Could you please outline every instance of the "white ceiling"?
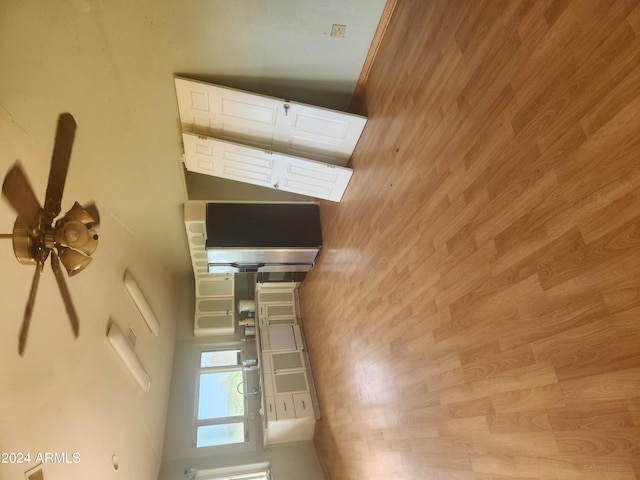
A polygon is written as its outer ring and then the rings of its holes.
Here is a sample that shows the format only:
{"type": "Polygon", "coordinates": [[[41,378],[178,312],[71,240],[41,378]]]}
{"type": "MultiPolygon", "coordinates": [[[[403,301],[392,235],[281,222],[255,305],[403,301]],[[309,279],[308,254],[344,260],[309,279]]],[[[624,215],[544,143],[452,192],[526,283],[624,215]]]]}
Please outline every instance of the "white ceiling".
{"type": "Polygon", "coordinates": [[[3,0],[0,4],[0,109],[43,150],[51,150],[57,113],[69,110],[79,125],[68,177],[81,183],[102,209],[106,209],[151,250],[178,277],[191,272],[182,220],[182,205],[186,198],[181,162],[181,140],[173,81],[175,73],[273,95],[287,95],[290,99],[336,108],[346,108],[384,5],[384,0],[332,0],[321,2],[306,0],[196,0],[184,2],[140,0],[136,1],[68,0],[38,1],[3,0]],[[347,24],[346,38],[338,39],[328,36],[333,23],[347,24]]]}

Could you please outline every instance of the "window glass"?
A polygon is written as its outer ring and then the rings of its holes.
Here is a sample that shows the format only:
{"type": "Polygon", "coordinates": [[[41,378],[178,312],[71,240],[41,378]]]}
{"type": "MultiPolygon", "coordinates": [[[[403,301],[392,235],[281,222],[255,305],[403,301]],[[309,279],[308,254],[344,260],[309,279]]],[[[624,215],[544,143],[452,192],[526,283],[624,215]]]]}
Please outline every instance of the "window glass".
{"type": "Polygon", "coordinates": [[[220,350],[218,351],[206,351],[201,353],[201,362],[200,367],[203,368],[227,366],[240,365],[240,350],[220,350]]]}
{"type": "Polygon", "coordinates": [[[200,375],[200,383],[198,403],[198,420],[210,419],[244,415],[244,398],[242,394],[238,392],[238,386],[243,380],[242,370],[236,370],[229,372],[224,372],[204,373],[200,375]]]}
{"type": "Polygon", "coordinates": [[[247,442],[247,421],[245,407],[246,399],[241,392],[244,379],[241,351],[236,349],[201,351],[198,380],[197,403],[195,415],[196,447],[208,447],[247,442]]]}
{"type": "Polygon", "coordinates": [[[243,422],[235,422],[233,423],[207,425],[199,426],[197,429],[197,438],[196,447],[202,447],[217,446],[236,443],[241,443],[245,441],[244,424],[243,422]]]}

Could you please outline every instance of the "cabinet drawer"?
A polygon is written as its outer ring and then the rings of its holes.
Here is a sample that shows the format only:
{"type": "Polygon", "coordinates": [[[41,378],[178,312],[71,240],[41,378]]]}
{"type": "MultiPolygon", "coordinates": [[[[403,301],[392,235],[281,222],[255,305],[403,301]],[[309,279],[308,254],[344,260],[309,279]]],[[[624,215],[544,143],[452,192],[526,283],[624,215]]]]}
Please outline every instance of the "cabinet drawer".
{"type": "Polygon", "coordinates": [[[296,416],[297,418],[308,417],[314,417],[315,414],[310,393],[301,393],[292,395],[295,409],[296,416]]]}
{"type": "Polygon", "coordinates": [[[275,398],[272,396],[265,396],[265,405],[266,411],[264,412],[266,417],[267,421],[277,421],[276,407],[275,398]]]}
{"type": "Polygon", "coordinates": [[[276,395],[275,398],[276,410],[276,414],[277,420],[282,420],[287,419],[296,418],[296,412],[292,395],[276,395]]]}

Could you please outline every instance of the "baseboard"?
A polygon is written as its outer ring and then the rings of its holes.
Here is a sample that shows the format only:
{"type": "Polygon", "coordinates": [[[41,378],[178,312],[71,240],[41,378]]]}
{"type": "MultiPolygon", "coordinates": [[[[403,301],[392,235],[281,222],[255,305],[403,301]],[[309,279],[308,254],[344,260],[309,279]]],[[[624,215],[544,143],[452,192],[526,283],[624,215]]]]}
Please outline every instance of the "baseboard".
{"type": "MultiPolygon", "coordinates": [[[[329,472],[327,467],[323,451],[319,445],[317,438],[314,438],[313,444],[321,469],[324,480],[332,480],[329,472]]],[[[316,423],[316,433],[318,430],[318,423],[316,423]]]]}
{"type": "Polygon", "coordinates": [[[351,101],[351,105],[354,106],[354,105],[362,95],[369,75],[380,46],[381,44],[398,0],[387,0],[377,28],[372,41],[354,90],[351,101]]]}

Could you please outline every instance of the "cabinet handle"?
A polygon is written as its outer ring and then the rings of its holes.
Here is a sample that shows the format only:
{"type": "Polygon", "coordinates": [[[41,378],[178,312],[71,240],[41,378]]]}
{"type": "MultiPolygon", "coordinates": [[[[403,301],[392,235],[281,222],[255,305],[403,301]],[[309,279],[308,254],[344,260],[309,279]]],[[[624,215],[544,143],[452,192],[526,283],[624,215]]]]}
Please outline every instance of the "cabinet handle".
{"type": "Polygon", "coordinates": [[[306,405],[304,399],[302,402],[303,409],[307,410],[306,409],[306,405]]]}
{"type": "Polygon", "coordinates": [[[272,404],[269,404],[269,412],[272,413],[272,404]]]}
{"type": "Polygon", "coordinates": [[[283,403],[284,407],[284,411],[286,412],[287,411],[287,407],[286,403],[287,402],[283,403]]]}

